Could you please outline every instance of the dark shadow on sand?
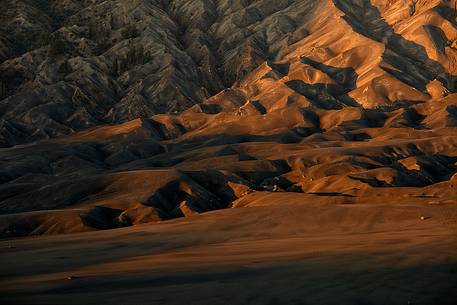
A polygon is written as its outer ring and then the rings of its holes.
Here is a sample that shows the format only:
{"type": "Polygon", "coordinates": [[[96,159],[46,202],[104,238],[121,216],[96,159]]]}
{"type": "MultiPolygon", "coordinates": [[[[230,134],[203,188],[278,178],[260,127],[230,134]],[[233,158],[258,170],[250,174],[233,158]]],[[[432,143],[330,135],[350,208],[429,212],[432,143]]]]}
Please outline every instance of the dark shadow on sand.
{"type": "Polygon", "coordinates": [[[304,96],[312,103],[314,107],[327,110],[336,109],[341,109],[347,106],[362,107],[359,103],[351,97],[349,96],[349,92],[355,89],[358,76],[354,69],[350,67],[338,68],[314,61],[310,58],[302,56],[301,58],[301,62],[314,68],[328,75],[331,79],[335,81],[335,84],[320,83],[314,84],[308,84],[301,80],[293,80],[286,83],[287,86],[296,92],[304,96]]]}
{"type": "Polygon", "coordinates": [[[247,304],[270,305],[290,304],[295,305],[312,305],[316,304],[331,305],[405,305],[409,304],[422,305],[438,304],[443,305],[454,305],[457,298],[457,291],[454,284],[457,280],[457,262],[453,261],[401,266],[376,262],[368,256],[342,255],[336,257],[324,256],[325,258],[282,263],[261,262],[255,265],[212,268],[193,266],[191,271],[179,271],[169,270],[158,273],[121,274],[114,276],[99,276],[83,277],[70,281],[63,279],[61,283],[35,283],[27,290],[20,288],[4,293],[0,297],[4,304],[14,305],[63,304],[71,298],[73,304],[96,304],[97,300],[107,304],[166,304],[170,305],[193,304],[243,305],[247,304]]]}

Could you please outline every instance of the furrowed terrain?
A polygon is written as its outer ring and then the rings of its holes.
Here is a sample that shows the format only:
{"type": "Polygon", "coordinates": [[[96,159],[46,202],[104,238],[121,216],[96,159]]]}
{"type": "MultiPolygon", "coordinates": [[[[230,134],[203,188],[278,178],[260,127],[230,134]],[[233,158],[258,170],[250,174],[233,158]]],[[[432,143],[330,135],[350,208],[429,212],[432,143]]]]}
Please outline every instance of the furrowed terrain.
{"type": "Polygon", "coordinates": [[[106,297],[110,304],[244,304],[455,304],[457,276],[457,15],[455,1],[352,0],[216,1],[207,0],[7,1],[0,15],[0,228],[2,266],[0,281],[6,300],[12,304],[62,304],[62,298],[71,295],[68,304],[93,304],[106,297]]]}

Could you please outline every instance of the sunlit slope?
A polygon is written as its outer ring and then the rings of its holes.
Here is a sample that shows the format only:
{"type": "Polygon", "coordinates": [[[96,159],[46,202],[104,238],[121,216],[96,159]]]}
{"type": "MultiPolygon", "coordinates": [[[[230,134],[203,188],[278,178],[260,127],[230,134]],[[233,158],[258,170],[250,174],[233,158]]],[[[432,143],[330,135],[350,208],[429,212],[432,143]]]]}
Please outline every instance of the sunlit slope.
{"type": "MultiPolygon", "coordinates": [[[[10,236],[112,228],[191,215],[217,209],[281,203],[296,200],[319,203],[356,204],[384,203],[393,204],[455,204],[457,186],[457,102],[455,76],[457,20],[453,1],[418,1],[413,11],[405,1],[336,1],[280,1],[270,7],[266,1],[243,3],[218,2],[217,15],[207,13],[213,6],[186,5],[169,7],[184,16],[181,22],[198,17],[182,13],[203,8],[207,14],[209,32],[184,32],[189,43],[206,35],[214,35],[217,46],[219,68],[225,67],[224,73],[213,76],[203,73],[218,89],[199,100],[195,99],[180,113],[148,115],[121,123],[91,127],[67,136],[0,150],[0,210],[4,225],[0,228],[3,235],[10,236]]],[[[1,102],[5,110],[18,100],[11,96],[1,102]]],[[[190,85],[186,80],[173,78],[177,89],[190,85]]],[[[2,128],[15,136],[20,136],[20,131],[2,128]]],[[[202,18],[186,27],[202,26],[202,18]]],[[[177,102],[171,95],[163,101],[177,102]]],[[[28,119],[34,116],[23,114],[21,118],[28,119]]]]}

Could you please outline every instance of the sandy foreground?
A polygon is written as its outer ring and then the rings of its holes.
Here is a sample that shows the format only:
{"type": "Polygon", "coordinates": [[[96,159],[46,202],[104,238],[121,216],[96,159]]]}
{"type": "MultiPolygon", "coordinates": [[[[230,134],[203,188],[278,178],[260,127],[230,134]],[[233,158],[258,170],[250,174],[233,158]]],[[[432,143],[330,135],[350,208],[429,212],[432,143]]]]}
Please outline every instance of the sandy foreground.
{"type": "Polygon", "coordinates": [[[148,224],[113,230],[7,240],[2,240],[0,246],[0,285],[2,304],[255,304],[457,304],[457,205],[390,204],[320,205],[300,202],[300,194],[289,203],[229,209],[152,225],[148,224]]]}

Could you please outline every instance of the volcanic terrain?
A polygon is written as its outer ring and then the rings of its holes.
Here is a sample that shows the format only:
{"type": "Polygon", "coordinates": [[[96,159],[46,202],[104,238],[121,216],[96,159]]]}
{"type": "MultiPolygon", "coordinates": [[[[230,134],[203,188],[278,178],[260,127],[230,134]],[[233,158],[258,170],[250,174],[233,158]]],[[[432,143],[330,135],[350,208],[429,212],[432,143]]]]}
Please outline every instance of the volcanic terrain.
{"type": "Polygon", "coordinates": [[[457,2],[448,0],[255,0],[2,0],[0,16],[0,238],[0,300],[2,304],[313,304],[392,304],[457,305],[457,2]]]}

